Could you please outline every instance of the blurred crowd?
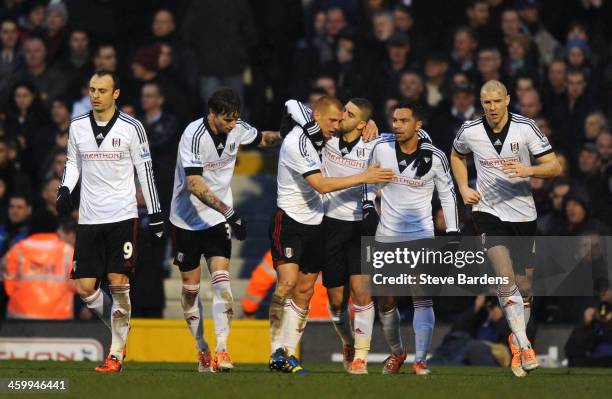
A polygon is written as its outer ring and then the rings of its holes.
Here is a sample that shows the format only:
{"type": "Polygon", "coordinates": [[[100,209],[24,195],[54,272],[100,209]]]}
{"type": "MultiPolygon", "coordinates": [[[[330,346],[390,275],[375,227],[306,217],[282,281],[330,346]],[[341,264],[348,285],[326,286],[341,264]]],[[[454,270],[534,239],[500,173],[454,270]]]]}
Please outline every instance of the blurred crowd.
{"type": "MultiPolygon", "coordinates": [[[[284,101],[292,97],[309,103],[324,93],[336,96],[343,102],[355,97],[369,98],[375,105],[374,117],[381,130],[389,130],[389,109],[400,100],[417,101],[426,111],[425,127],[436,145],[449,154],[454,135],[463,122],[482,116],[478,93],[482,83],[493,78],[505,82],[511,96],[511,111],[533,119],[551,142],[563,166],[563,175],[553,181],[531,180],[539,215],[539,233],[546,235],[609,235],[612,224],[612,135],[609,122],[612,115],[612,24],[612,3],[599,0],[293,0],[128,0],[1,0],[0,7],[0,256],[4,256],[15,244],[37,231],[74,231],[74,221],[59,220],[53,203],[63,172],[70,119],[89,110],[88,79],[96,68],[118,72],[121,80],[120,108],[140,120],[147,129],[162,208],[169,210],[177,142],[185,125],[205,113],[205,100],[219,87],[230,87],[239,92],[243,101],[243,118],[259,128],[277,130],[284,101]]],[[[161,315],[164,300],[162,289],[151,309],[142,308],[142,315],[161,315]]],[[[146,288],[159,291],[164,273],[161,264],[152,284],[146,288]]],[[[469,225],[469,210],[463,219],[469,225]]]]}

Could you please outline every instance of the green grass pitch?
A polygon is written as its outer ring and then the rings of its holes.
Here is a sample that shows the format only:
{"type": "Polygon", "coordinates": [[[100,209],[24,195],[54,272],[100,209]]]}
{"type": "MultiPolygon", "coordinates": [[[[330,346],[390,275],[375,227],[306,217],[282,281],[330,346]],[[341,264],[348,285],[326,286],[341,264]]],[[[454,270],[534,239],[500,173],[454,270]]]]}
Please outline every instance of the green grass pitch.
{"type": "MultiPolygon", "coordinates": [[[[235,371],[221,374],[199,373],[195,370],[196,364],[172,363],[143,363],[127,362],[121,374],[103,375],[93,372],[94,362],[54,362],[0,361],[0,378],[69,378],[69,393],[59,394],[35,394],[34,397],[94,399],[99,398],[111,399],[204,398],[224,399],[229,398],[280,398],[284,399],[301,398],[317,399],[330,398],[418,398],[441,398],[536,399],[545,398],[564,399],[575,398],[602,399],[612,397],[612,370],[600,369],[540,369],[521,379],[513,377],[509,369],[476,367],[432,367],[433,375],[424,377],[407,374],[409,367],[404,366],[400,375],[384,376],[380,374],[381,364],[369,364],[370,375],[356,376],[347,375],[339,364],[307,364],[308,375],[300,376],[269,372],[265,365],[237,365],[235,371]]],[[[0,398],[16,398],[25,396],[17,394],[0,394],[0,398]]]]}

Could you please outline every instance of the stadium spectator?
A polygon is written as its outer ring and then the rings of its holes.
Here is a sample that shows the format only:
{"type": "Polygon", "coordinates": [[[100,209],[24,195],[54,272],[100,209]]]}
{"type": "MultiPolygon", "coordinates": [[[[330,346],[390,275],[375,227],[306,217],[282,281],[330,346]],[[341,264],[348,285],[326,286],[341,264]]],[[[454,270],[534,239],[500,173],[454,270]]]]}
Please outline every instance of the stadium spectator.
{"type": "Polygon", "coordinates": [[[421,109],[423,120],[426,123],[429,119],[431,115],[432,109],[425,101],[424,96],[424,85],[423,78],[418,73],[411,71],[405,71],[400,75],[398,91],[399,99],[408,101],[419,105],[421,109]]]}
{"type": "Polygon", "coordinates": [[[545,101],[548,107],[560,102],[563,95],[566,91],[566,85],[567,63],[562,59],[554,59],[549,65],[547,69],[546,79],[543,86],[545,94],[545,101]]]}
{"type": "Polygon", "coordinates": [[[45,30],[45,22],[46,0],[33,0],[25,4],[25,13],[18,19],[18,23],[20,31],[20,41],[22,42],[31,37],[43,37],[45,30]]]}
{"type": "MultiPolygon", "coordinates": [[[[0,138],[0,179],[6,183],[6,196],[7,198],[12,194],[16,192],[23,193],[30,191],[30,184],[28,176],[17,167],[13,159],[11,159],[11,146],[7,140],[3,138],[0,138]]],[[[3,219],[6,215],[2,215],[3,219]]]]}
{"type": "Polygon", "coordinates": [[[529,52],[529,46],[530,44],[529,39],[526,35],[520,34],[509,38],[506,42],[508,57],[505,64],[505,73],[511,77],[514,77],[520,73],[532,75],[537,74],[537,69],[530,57],[529,52]]]}
{"type": "Polygon", "coordinates": [[[184,41],[194,49],[199,69],[201,99],[205,101],[218,89],[223,86],[233,88],[244,100],[243,79],[243,74],[249,63],[248,50],[256,45],[257,37],[253,20],[246,0],[232,0],[220,2],[191,2],[185,11],[181,33],[184,41]],[[206,19],[206,23],[201,22],[206,19]]]}
{"type": "Polygon", "coordinates": [[[520,97],[519,102],[518,110],[520,114],[531,119],[535,119],[541,115],[542,109],[542,105],[539,94],[535,89],[527,91],[520,97]]]}
{"type": "Polygon", "coordinates": [[[463,123],[467,121],[473,120],[480,116],[476,108],[476,98],[474,94],[474,87],[469,83],[460,83],[453,86],[450,105],[443,103],[431,119],[430,126],[430,130],[433,140],[440,149],[448,156],[450,153],[452,142],[457,132],[463,123]]]}
{"type": "Polygon", "coordinates": [[[546,29],[541,21],[540,8],[539,0],[519,0],[517,3],[518,11],[523,23],[531,37],[531,39],[535,44],[540,57],[539,62],[543,65],[549,65],[559,50],[559,45],[557,41],[550,32],[546,29]]]}
{"type": "Polygon", "coordinates": [[[372,95],[379,102],[396,95],[400,78],[403,73],[408,70],[415,69],[414,61],[410,54],[410,46],[408,37],[400,33],[394,33],[387,42],[387,51],[385,59],[379,64],[374,77],[374,85],[375,89],[371,91],[372,95]]]}
{"type": "Polygon", "coordinates": [[[110,44],[103,44],[97,47],[94,57],[94,64],[95,70],[105,70],[113,72],[117,72],[118,59],[117,58],[117,51],[114,45],[110,44]]]}
{"type": "Polygon", "coordinates": [[[563,206],[565,217],[565,223],[563,227],[560,231],[555,231],[552,235],[580,236],[586,233],[594,232],[600,235],[604,236],[609,234],[609,227],[603,223],[591,217],[589,199],[586,193],[579,189],[573,189],[565,196],[563,206]]]}
{"type": "Polygon", "coordinates": [[[611,164],[612,158],[612,134],[608,131],[604,131],[598,135],[596,143],[597,147],[602,163],[602,172],[608,170],[611,164]]]}
{"type": "Polygon", "coordinates": [[[513,8],[507,8],[502,12],[501,21],[501,28],[506,44],[508,39],[525,33],[525,30],[522,24],[517,10],[513,8]]]}
{"type": "Polygon", "coordinates": [[[51,178],[43,182],[40,194],[42,201],[39,209],[35,211],[33,219],[40,219],[52,222],[59,226],[59,220],[56,205],[57,190],[61,184],[61,180],[56,178],[51,178]]]}
{"type": "Polygon", "coordinates": [[[61,58],[56,61],[55,65],[64,72],[67,82],[67,90],[66,94],[71,96],[78,95],[79,88],[79,84],[83,77],[88,76],[93,68],[89,46],[89,34],[84,30],[75,29],[70,33],[68,41],[68,48],[66,52],[61,58]]]}
{"type": "Polygon", "coordinates": [[[420,57],[428,47],[427,35],[414,24],[416,24],[414,12],[412,8],[400,3],[393,8],[393,15],[395,31],[406,34],[410,39],[410,43],[413,54],[420,57]]]}
{"type": "Polygon", "coordinates": [[[150,82],[143,85],[141,93],[141,108],[143,112],[142,116],[139,118],[146,130],[152,158],[153,162],[153,168],[158,190],[162,211],[168,212],[170,208],[170,202],[172,194],[174,171],[168,166],[176,164],[176,153],[179,136],[178,124],[175,116],[169,113],[164,112],[162,108],[166,100],[160,85],[154,82],[150,82]]]}
{"type": "Polygon", "coordinates": [[[26,237],[29,231],[29,224],[32,211],[31,203],[29,197],[23,194],[12,194],[9,199],[8,217],[6,222],[0,226],[0,256],[3,256],[13,245],[26,237]]]}
{"type": "Polygon", "coordinates": [[[497,48],[491,47],[483,47],[478,51],[477,62],[477,76],[475,82],[476,87],[481,87],[486,82],[492,80],[496,80],[506,84],[507,87],[513,87],[508,83],[510,79],[504,73],[502,67],[502,57],[500,52],[497,48]]]}
{"type": "Polygon", "coordinates": [[[564,178],[558,178],[553,181],[549,196],[551,206],[549,211],[537,220],[538,232],[544,235],[554,235],[554,232],[561,231],[565,222],[565,219],[563,206],[565,197],[570,192],[570,183],[568,179],[564,178]]]}
{"type": "Polygon", "coordinates": [[[50,3],[47,7],[46,14],[46,30],[44,38],[47,49],[47,55],[48,59],[53,60],[59,58],[66,45],[66,38],[68,35],[67,29],[68,15],[68,11],[66,6],[62,1],[50,3]]]}
{"type": "Polygon", "coordinates": [[[17,25],[13,20],[8,19],[1,21],[0,28],[0,104],[4,104],[7,100],[12,80],[11,77],[22,67],[23,61],[20,51],[18,40],[18,30],[17,25]]]}
{"type": "Polygon", "coordinates": [[[153,41],[149,44],[161,43],[160,59],[158,67],[163,74],[167,74],[180,81],[182,86],[190,91],[192,95],[197,96],[198,90],[198,73],[195,55],[191,49],[183,43],[177,30],[175,18],[172,12],[166,9],[161,9],[155,13],[151,29],[153,41]]]}
{"type": "Polygon", "coordinates": [[[585,309],[581,325],[573,330],[565,346],[565,352],[568,359],[568,367],[612,367],[612,352],[610,349],[612,346],[612,304],[604,299],[600,303],[598,307],[592,306],[585,309]]]}
{"type": "Polygon", "coordinates": [[[428,106],[434,108],[438,106],[440,102],[449,98],[450,90],[450,83],[447,74],[449,66],[448,58],[442,53],[436,52],[431,52],[425,59],[424,71],[425,81],[425,98],[428,106]]]}
{"type": "Polygon", "coordinates": [[[451,57],[451,74],[462,72],[472,76],[476,71],[476,65],[475,61],[476,55],[476,50],[478,45],[478,41],[473,31],[467,27],[463,27],[455,30],[453,41],[453,47],[451,57]]]}
{"type": "Polygon", "coordinates": [[[85,76],[81,78],[79,86],[80,97],[73,102],[72,107],[71,119],[78,117],[91,111],[91,106],[89,98],[89,79],[85,76]]]}
{"type": "Polygon", "coordinates": [[[25,147],[27,142],[37,129],[44,127],[48,122],[48,117],[45,110],[42,105],[40,97],[36,87],[31,83],[26,80],[15,85],[12,91],[11,101],[6,118],[5,127],[6,134],[8,138],[15,138],[20,140],[22,146],[25,147]]]}
{"type": "Polygon", "coordinates": [[[63,320],[72,319],[74,314],[73,303],[75,288],[74,282],[69,278],[72,267],[73,247],[60,239],[57,233],[57,222],[42,218],[33,220],[29,236],[16,244],[7,252],[4,262],[3,275],[6,292],[9,298],[7,309],[7,317],[13,319],[32,319],[63,320]]]}
{"type": "Polygon", "coordinates": [[[342,101],[347,101],[351,98],[358,97],[365,95],[368,82],[369,69],[362,59],[358,58],[358,53],[357,44],[354,36],[347,34],[340,34],[337,41],[337,48],[335,54],[334,60],[325,65],[323,69],[326,73],[332,75],[337,85],[337,97],[342,101]]]}
{"type": "Polygon", "coordinates": [[[15,74],[13,81],[19,81],[28,80],[32,82],[40,93],[40,97],[44,105],[49,107],[51,99],[63,94],[66,87],[66,82],[62,72],[55,68],[49,67],[46,60],[47,54],[46,47],[42,39],[35,37],[31,37],[26,40],[23,45],[25,64],[25,69],[19,73],[15,74]]]}
{"type": "Polygon", "coordinates": [[[472,31],[474,32],[478,42],[482,45],[489,46],[498,46],[501,40],[499,31],[489,24],[489,6],[486,0],[471,0],[466,8],[467,24],[472,31]]]}
{"type": "Polygon", "coordinates": [[[600,134],[605,131],[609,131],[610,127],[607,119],[605,115],[601,111],[597,111],[589,114],[585,119],[584,123],[585,140],[591,142],[595,142],[600,134]]]}

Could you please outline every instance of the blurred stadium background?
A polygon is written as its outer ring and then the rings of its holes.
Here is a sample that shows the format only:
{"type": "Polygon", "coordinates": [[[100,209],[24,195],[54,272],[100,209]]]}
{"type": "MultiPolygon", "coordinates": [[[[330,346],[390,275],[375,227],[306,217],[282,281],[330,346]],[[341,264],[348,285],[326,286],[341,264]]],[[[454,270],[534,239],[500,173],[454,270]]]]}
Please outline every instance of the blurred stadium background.
{"type": "MultiPolygon", "coordinates": [[[[448,153],[453,136],[463,122],[481,115],[477,91],[484,80],[499,79],[509,87],[512,97],[511,110],[534,119],[564,162],[563,176],[549,183],[532,178],[540,235],[608,237],[611,224],[612,90],[611,2],[596,0],[392,0],[128,0],[1,0],[0,13],[0,255],[4,257],[0,309],[0,358],[101,359],[110,339],[105,329],[70,291],[69,281],[53,284],[54,306],[42,303],[50,288],[45,282],[22,291],[14,289],[22,283],[8,255],[17,243],[40,231],[57,232],[60,239],[73,245],[75,220],[62,220],[55,213],[55,191],[62,176],[70,118],[88,111],[87,82],[94,69],[116,70],[121,79],[120,108],[144,123],[152,150],[155,174],[164,210],[169,210],[178,138],[188,122],[205,114],[205,101],[214,90],[228,85],[242,94],[244,119],[261,130],[277,130],[284,101],[292,97],[308,102],[325,92],[346,101],[353,97],[367,97],[376,105],[375,119],[381,130],[388,130],[388,109],[401,98],[418,102],[427,110],[426,128],[437,145],[448,153]]],[[[249,225],[249,240],[233,243],[231,270],[236,312],[230,346],[237,362],[263,362],[267,356],[267,322],[259,320],[267,316],[267,296],[274,279],[265,261],[268,222],[276,201],[276,150],[241,152],[232,186],[237,209],[249,225]]],[[[150,248],[143,239],[139,268],[132,285],[133,322],[128,359],[155,361],[192,361],[196,354],[181,316],[179,271],[170,263],[171,248],[150,248]],[[177,343],[169,348],[160,348],[167,338],[177,343]]],[[[530,330],[546,366],[612,366],[612,295],[606,283],[589,297],[536,298],[530,330]]],[[[504,364],[506,326],[494,301],[483,298],[438,298],[435,303],[438,322],[434,343],[443,364],[504,364]],[[449,345],[464,349],[456,359],[448,357],[449,345]]],[[[325,362],[336,359],[340,346],[326,318],[325,301],[320,302],[319,323],[308,324],[301,353],[306,361],[325,362]]],[[[407,300],[401,306],[409,347],[411,306],[407,300]]],[[[374,336],[373,353],[387,353],[381,336],[374,336]]],[[[209,283],[204,275],[202,292],[210,315],[209,283]]],[[[438,209],[433,212],[437,231],[445,231],[438,209]]],[[[40,271],[41,281],[61,274],[40,271]]],[[[464,223],[469,232],[470,212],[464,209],[464,223]]],[[[594,262],[608,262],[603,255],[594,262]]]]}

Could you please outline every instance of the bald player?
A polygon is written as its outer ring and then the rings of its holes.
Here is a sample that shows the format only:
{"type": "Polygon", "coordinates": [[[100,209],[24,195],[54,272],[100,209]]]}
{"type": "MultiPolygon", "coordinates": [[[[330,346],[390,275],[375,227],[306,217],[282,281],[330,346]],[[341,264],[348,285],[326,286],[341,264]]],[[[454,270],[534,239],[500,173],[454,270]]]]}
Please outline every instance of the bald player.
{"type": "Polygon", "coordinates": [[[497,276],[506,277],[507,284],[497,285],[499,301],[512,332],[508,338],[513,357],[511,367],[514,376],[523,377],[539,366],[535,353],[526,335],[526,326],[530,316],[530,288],[535,256],[535,236],[537,214],[530,186],[530,177],[549,179],[560,175],[561,167],[546,137],[542,134],[533,120],[507,111],[510,100],[506,87],[500,81],[490,80],[483,85],[480,92],[480,99],[485,115],[479,119],[465,122],[456,135],[451,156],[451,164],[454,176],[465,204],[472,205],[473,218],[477,233],[481,236],[488,258],[497,276]],[[470,153],[473,157],[477,173],[476,188],[468,187],[468,174],[466,158],[470,153]],[[535,158],[537,165],[531,165],[531,157],[535,158]]]}
{"type": "Polygon", "coordinates": [[[277,206],[269,230],[273,260],[278,276],[278,281],[270,306],[270,324],[271,350],[270,369],[293,373],[305,373],[294,355],[306,324],[309,303],[322,262],[323,235],[320,227],[324,213],[323,194],[356,186],[390,181],[394,175],[390,169],[382,169],[374,165],[358,174],[342,177],[328,177],[321,174],[321,161],[318,153],[324,142],[329,139],[340,129],[344,108],[338,100],[329,96],[323,96],[314,103],[312,110],[298,101],[292,100],[286,102],[287,111],[297,123],[286,136],[280,150],[277,180],[277,206]]]}

